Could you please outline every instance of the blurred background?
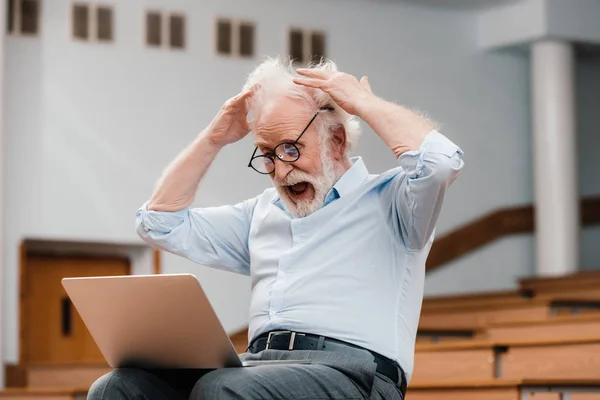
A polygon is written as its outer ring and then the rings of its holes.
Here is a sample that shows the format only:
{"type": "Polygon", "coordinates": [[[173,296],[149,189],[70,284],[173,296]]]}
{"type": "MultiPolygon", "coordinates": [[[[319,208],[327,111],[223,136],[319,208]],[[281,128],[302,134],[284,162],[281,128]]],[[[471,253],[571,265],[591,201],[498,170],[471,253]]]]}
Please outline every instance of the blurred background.
{"type": "MultiPolygon", "coordinates": [[[[520,365],[510,378],[600,377],[600,360],[586,358],[600,348],[600,319],[594,320],[600,308],[600,134],[600,0],[196,0],[5,0],[0,15],[5,35],[1,42],[0,209],[1,357],[5,367],[0,376],[0,386],[86,388],[103,367],[103,360],[61,287],[59,278],[66,276],[192,272],[199,278],[228,333],[244,339],[250,293],[250,278],[205,268],[176,256],[146,247],[134,232],[135,212],[149,197],[163,169],[211,120],[225,100],[239,92],[248,73],[267,56],[292,55],[300,66],[321,55],[332,59],[344,73],[369,77],[373,91],[381,97],[425,112],[442,125],[440,131],[464,149],[466,167],[447,195],[429,260],[420,339],[428,346],[451,340],[492,340],[491,324],[542,321],[555,317],[592,321],[596,330],[585,331],[586,345],[573,360],[585,358],[586,367],[532,376],[523,373],[540,369],[533,364],[520,365]],[[500,306],[517,312],[498,312],[500,306]]],[[[270,180],[245,167],[253,149],[251,136],[222,150],[202,184],[195,206],[231,204],[254,196],[270,185],[270,180]]],[[[481,373],[486,382],[498,378],[498,346],[491,345],[475,357],[474,371],[459,371],[458,376],[418,374],[433,358],[425,352],[416,367],[415,381],[473,379],[481,373]]],[[[365,124],[356,154],[362,156],[372,174],[397,166],[391,151],[365,124]]],[[[569,325],[572,332],[583,332],[581,325],[569,325]]],[[[437,397],[424,388],[420,395],[437,397]]]]}

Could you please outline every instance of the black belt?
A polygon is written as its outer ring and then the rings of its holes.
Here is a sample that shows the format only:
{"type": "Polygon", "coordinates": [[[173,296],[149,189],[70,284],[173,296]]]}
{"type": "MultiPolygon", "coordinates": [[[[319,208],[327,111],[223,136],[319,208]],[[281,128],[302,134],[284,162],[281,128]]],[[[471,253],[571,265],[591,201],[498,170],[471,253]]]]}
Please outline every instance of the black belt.
{"type": "Polygon", "coordinates": [[[395,362],[381,355],[358,346],[334,339],[312,334],[287,331],[271,331],[260,336],[253,341],[247,349],[252,353],[256,353],[265,350],[318,350],[339,352],[351,356],[363,358],[366,352],[374,357],[374,362],[377,364],[376,371],[386,376],[396,383],[405,396],[407,386],[405,372],[395,362]]]}

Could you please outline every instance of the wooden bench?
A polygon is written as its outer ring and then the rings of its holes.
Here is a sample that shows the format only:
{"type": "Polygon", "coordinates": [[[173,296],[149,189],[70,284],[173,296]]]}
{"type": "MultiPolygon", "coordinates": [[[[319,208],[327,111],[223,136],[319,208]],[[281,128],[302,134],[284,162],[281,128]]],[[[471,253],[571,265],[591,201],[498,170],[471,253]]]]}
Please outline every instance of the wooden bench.
{"type": "Polygon", "coordinates": [[[492,324],[523,321],[540,321],[556,315],[568,315],[586,313],[600,313],[600,300],[591,300],[575,298],[569,299],[558,299],[551,297],[535,297],[533,298],[513,298],[495,302],[474,303],[457,306],[439,306],[423,309],[420,317],[419,326],[421,330],[441,329],[449,327],[459,327],[465,329],[475,329],[484,328],[492,324]]]}
{"type": "Polygon", "coordinates": [[[466,381],[446,382],[429,382],[411,383],[408,388],[407,398],[411,400],[545,400],[557,400],[561,399],[584,400],[600,399],[600,380],[566,379],[547,379],[535,380],[527,379],[525,380],[497,380],[481,382],[466,381]]]}
{"type": "Polygon", "coordinates": [[[434,344],[416,344],[415,365],[412,382],[435,381],[459,381],[467,377],[472,380],[483,381],[498,379],[520,380],[525,379],[562,379],[566,378],[579,379],[600,379],[600,337],[581,339],[510,340],[494,341],[472,340],[434,344]]]}
{"type": "Polygon", "coordinates": [[[483,336],[485,332],[484,330],[470,327],[446,327],[442,328],[418,328],[416,339],[417,343],[438,343],[442,341],[446,342],[449,341],[470,339],[483,336]]]}
{"type": "Polygon", "coordinates": [[[516,303],[523,299],[530,299],[534,298],[550,300],[600,300],[600,271],[585,271],[559,277],[534,277],[526,278],[519,280],[519,289],[454,295],[434,296],[424,297],[422,312],[427,313],[436,310],[451,310],[463,307],[502,307],[516,303]]]}
{"type": "Polygon", "coordinates": [[[532,277],[524,278],[519,281],[519,286],[520,290],[525,290],[533,292],[537,294],[563,292],[571,292],[584,289],[592,289],[596,288],[600,293],[600,271],[581,271],[569,275],[553,277],[532,277]]]}
{"type": "Polygon", "coordinates": [[[87,389],[69,388],[7,388],[9,389],[0,390],[0,399],[5,400],[84,400],[87,395],[87,389]]]}
{"type": "Polygon", "coordinates": [[[497,349],[494,343],[489,341],[471,341],[441,343],[437,344],[417,344],[415,354],[415,365],[411,382],[426,382],[437,381],[442,382],[463,380],[467,376],[470,380],[485,381],[496,379],[497,374],[499,351],[504,349],[497,349]]]}
{"type": "Polygon", "coordinates": [[[600,315],[592,314],[582,315],[557,316],[538,321],[523,321],[493,324],[489,325],[486,329],[475,332],[474,339],[501,340],[518,340],[523,338],[540,340],[553,339],[573,339],[600,338],[600,315]]]}
{"type": "Polygon", "coordinates": [[[42,388],[53,387],[55,388],[90,387],[95,380],[112,370],[112,369],[105,364],[78,364],[74,365],[66,364],[64,365],[56,364],[48,365],[43,363],[38,365],[29,365],[26,367],[27,371],[27,386],[30,388],[42,388]]]}
{"type": "Polygon", "coordinates": [[[431,296],[424,297],[422,311],[444,310],[476,305],[485,307],[503,305],[506,301],[510,302],[516,299],[530,298],[534,296],[525,295],[518,290],[504,290],[498,291],[453,295],[431,296]]]}
{"type": "Polygon", "coordinates": [[[520,298],[530,298],[534,296],[524,294],[518,290],[505,290],[503,291],[495,291],[454,295],[430,296],[424,298],[422,309],[427,310],[437,308],[452,308],[475,304],[490,304],[488,303],[498,304],[504,301],[520,298]]]}

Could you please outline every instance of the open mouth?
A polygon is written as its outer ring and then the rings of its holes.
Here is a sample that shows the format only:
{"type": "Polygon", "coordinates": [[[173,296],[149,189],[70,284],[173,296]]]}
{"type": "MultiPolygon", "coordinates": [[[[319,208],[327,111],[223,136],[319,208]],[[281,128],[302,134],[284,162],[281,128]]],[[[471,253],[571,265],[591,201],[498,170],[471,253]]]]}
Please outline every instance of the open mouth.
{"type": "Polygon", "coordinates": [[[291,194],[295,196],[300,196],[304,194],[307,190],[309,187],[309,183],[307,182],[300,182],[293,185],[287,186],[287,187],[291,194]]]}

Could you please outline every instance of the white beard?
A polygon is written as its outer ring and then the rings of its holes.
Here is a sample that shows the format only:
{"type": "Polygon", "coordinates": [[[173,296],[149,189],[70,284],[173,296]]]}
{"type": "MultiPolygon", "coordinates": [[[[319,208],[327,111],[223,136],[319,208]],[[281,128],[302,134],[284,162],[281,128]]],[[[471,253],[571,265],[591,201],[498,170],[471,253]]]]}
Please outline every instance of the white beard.
{"type": "Polygon", "coordinates": [[[302,171],[294,169],[290,172],[284,181],[274,184],[287,211],[293,216],[299,218],[307,216],[322,208],[327,194],[338,179],[333,162],[328,149],[322,151],[321,158],[322,173],[320,177],[315,177],[302,171]],[[314,197],[311,199],[304,199],[294,202],[289,196],[285,187],[301,182],[308,182],[314,187],[314,197]]]}

